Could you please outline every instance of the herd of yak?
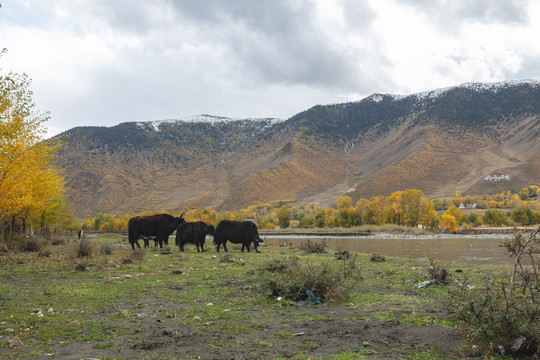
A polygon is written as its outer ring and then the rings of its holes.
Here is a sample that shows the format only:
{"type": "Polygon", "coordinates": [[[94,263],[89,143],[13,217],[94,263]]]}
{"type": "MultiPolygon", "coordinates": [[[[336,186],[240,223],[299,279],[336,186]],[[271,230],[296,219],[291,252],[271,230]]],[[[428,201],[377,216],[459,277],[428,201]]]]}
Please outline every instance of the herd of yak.
{"type": "Polygon", "coordinates": [[[144,246],[148,248],[150,240],[152,240],[161,247],[168,244],[168,238],[176,229],[176,244],[182,252],[184,249],[184,245],[188,243],[195,244],[198,252],[204,250],[204,246],[206,235],[213,235],[217,252],[219,252],[221,244],[227,252],[226,241],[237,244],[242,244],[242,253],[246,248],[249,253],[252,242],[256,252],[259,252],[258,245],[264,241],[259,236],[257,227],[253,222],[247,221],[238,222],[240,221],[223,220],[218,224],[216,228],[201,221],[195,222],[186,222],[184,218],[185,211],[180,217],[175,217],[168,214],[160,214],[148,216],[137,216],[130,219],[128,223],[128,238],[133,250],[137,247],[141,247],[138,241],[141,237],[144,241],[144,246]]]}

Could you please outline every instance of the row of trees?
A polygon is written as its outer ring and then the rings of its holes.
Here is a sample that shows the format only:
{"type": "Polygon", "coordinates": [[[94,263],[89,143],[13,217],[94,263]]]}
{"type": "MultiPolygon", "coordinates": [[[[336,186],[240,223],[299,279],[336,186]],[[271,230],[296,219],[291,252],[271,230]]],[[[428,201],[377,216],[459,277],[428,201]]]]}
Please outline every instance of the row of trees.
{"type": "MultiPolygon", "coordinates": [[[[30,80],[26,75],[11,72],[7,74],[0,74],[0,235],[10,240],[14,234],[35,231],[46,232],[56,224],[70,220],[66,207],[64,195],[63,179],[59,171],[51,164],[59,145],[44,140],[45,130],[43,123],[48,120],[48,114],[43,114],[35,111],[32,99],[32,92],[29,88],[30,80]]],[[[0,57],[5,53],[5,49],[0,53],[0,57]]]]}
{"type": "MultiPolygon", "coordinates": [[[[223,219],[234,220],[255,219],[261,229],[287,228],[330,228],[341,227],[345,228],[364,225],[376,225],[393,224],[409,227],[421,227],[429,229],[446,229],[454,233],[459,226],[477,227],[484,224],[494,226],[514,224],[531,225],[540,223],[540,210],[538,201],[531,201],[508,212],[494,208],[481,212],[473,211],[466,213],[451,201],[446,210],[437,211],[433,200],[428,200],[420,190],[405,190],[396,192],[387,197],[377,196],[367,199],[359,199],[353,207],[351,197],[344,196],[337,199],[335,207],[321,208],[313,204],[298,208],[291,206],[290,202],[282,201],[269,204],[261,204],[232,212],[226,211],[218,212],[212,208],[187,210],[185,217],[187,221],[202,221],[214,225],[223,219]]],[[[135,215],[149,215],[158,212],[148,212],[140,214],[107,215],[103,214],[87,218],[82,225],[83,229],[106,232],[126,232],[128,220],[135,215]]],[[[182,211],[173,214],[178,216],[182,211]]]]}

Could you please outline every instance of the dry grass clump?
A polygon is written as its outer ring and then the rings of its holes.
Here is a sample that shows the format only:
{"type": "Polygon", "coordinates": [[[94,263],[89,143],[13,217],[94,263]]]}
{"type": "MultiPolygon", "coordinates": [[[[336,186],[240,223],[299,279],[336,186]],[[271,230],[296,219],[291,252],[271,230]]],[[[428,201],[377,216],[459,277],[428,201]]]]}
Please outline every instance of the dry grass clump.
{"type": "Polygon", "coordinates": [[[440,285],[446,285],[450,282],[450,277],[448,271],[443,267],[438,264],[432,259],[430,259],[430,264],[427,268],[428,277],[432,282],[432,283],[440,285]]]}
{"type": "Polygon", "coordinates": [[[100,245],[100,253],[103,255],[110,255],[112,254],[114,249],[114,245],[106,243],[100,245]]]}
{"type": "Polygon", "coordinates": [[[260,288],[271,296],[284,298],[291,301],[298,301],[307,299],[308,296],[305,290],[308,290],[323,301],[341,302],[347,299],[356,284],[360,279],[360,272],[357,265],[356,255],[346,260],[342,260],[341,264],[331,261],[326,261],[322,263],[317,263],[307,260],[303,261],[295,257],[282,260],[271,260],[260,268],[262,281],[260,288]]]}
{"type": "Polygon", "coordinates": [[[30,237],[26,238],[23,238],[20,242],[20,250],[24,252],[37,252],[41,250],[44,246],[44,239],[36,237],[30,237]]]}
{"type": "Polygon", "coordinates": [[[52,253],[50,249],[46,248],[42,248],[38,253],[38,257],[50,257],[52,253]]]}
{"type": "Polygon", "coordinates": [[[138,248],[134,250],[129,249],[131,248],[124,247],[122,248],[121,249],[121,260],[122,264],[130,264],[134,262],[135,261],[140,261],[144,260],[145,256],[145,250],[141,248],[138,248]]]}
{"type": "Polygon", "coordinates": [[[300,244],[299,249],[304,252],[307,253],[322,253],[326,252],[327,243],[324,239],[320,242],[311,241],[311,239],[306,239],[300,244]]]}
{"type": "Polygon", "coordinates": [[[90,257],[94,251],[95,249],[95,244],[90,241],[86,240],[82,240],[76,245],[75,249],[76,257],[90,257]]]}
{"type": "Polygon", "coordinates": [[[384,262],[386,261],[385,257],[379,254],[372,254],[370,257],[370,262],[384,262]]]}
{"type": "Polygon", "coordinates": [[[51,245],[57,246],[62,245],[66,245],[66,240],[62,238],[53,238],[51,241],[51,245]]]}

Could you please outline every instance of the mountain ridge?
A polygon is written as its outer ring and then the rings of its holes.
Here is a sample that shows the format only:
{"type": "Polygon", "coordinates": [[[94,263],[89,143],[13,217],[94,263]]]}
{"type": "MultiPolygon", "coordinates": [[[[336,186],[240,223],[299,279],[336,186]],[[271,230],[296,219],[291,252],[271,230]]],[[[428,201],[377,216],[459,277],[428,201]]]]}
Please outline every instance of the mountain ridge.
{"type": "Polygon", "coordinates": [[[522,81],[491,83],[472,83],[405,96],[374,94],[355,102],[315,106],[285,120],[272,118],[238,119],[203,114],[181,119],[123,123],[112,127],[88,127],[71,129],[59,135],[67,145],[58,156],[57,165],[65,169],[69,200],[79,217],[100,212],[133,212],[207,206],[230,209],[279,200],[290,200],[300,205],[310,201],[330,205],[340,196],[346,194],[354,198],[384,195],[406,188],[418,188],[429,196],[447,196],[458,190],[466,192],[498,191],[502,185],[511,187],[540,182],[540,148],[537,140],[540,134],[540,81],[522,81]],[[488,175],[509,173],[510,180],[496,184],[483,181],[488,175]]]}

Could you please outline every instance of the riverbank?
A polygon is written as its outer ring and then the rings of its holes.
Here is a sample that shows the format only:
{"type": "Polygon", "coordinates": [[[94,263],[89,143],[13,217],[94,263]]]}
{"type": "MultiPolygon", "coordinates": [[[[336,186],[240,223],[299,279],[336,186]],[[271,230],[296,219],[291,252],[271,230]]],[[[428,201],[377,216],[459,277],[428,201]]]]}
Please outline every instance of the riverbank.
{"type": "Polygon", "coordinates": [[[512,234],[517,231],[526,232],[534,232],[539,227],[480,227],[468,229],[466,228],[460,228],[456,233],[452,233],[445,231],[434,231],[426,229],[402,227],[393,225],[389,226],[384,225],[382,226],[371,226],[351,228],[327,228],[305,229],[294,229],[290,228],[282,229],[259,229],[260,236],[269,235],[314,236],[312,235],[333,237],[336,236],[350,237],[355,236],[368,236],[379,233],[419,235],[484,235],[507,234],[512,234]]]}

